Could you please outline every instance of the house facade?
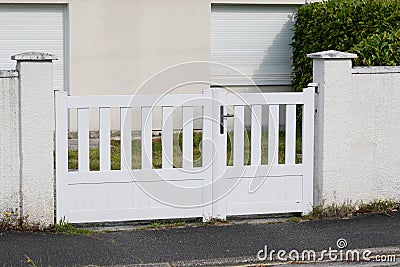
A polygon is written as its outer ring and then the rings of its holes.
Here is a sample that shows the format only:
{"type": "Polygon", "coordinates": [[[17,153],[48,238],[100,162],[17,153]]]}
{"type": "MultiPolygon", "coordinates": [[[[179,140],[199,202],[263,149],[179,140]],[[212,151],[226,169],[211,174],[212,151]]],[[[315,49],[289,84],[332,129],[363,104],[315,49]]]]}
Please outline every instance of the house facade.
{"type": "MultiPolygon", "coordinates": [[[[285,91],[290,89],[290,78],[291,52],[289,44],[291,39],[294,14],[299,5],[305,4],[305,0],[172,0],[165,1],[155,0],[42,0],[38,1],[16,0],[0,0],[0,69],[11,69],[16,64],[9,59],[12,54],[29,51],[49,52],[56,55],[58,59],[54,67],[54,88],[67,91],[72,95],[123,94],[129,95],[137,93],[139,88],[151,77],[172,66],[192,62],[219,62],[193,70],[195,79],[233,87],[237,90],[251,91],[257,85],[263,90],[285,91]]],[[[170,90],[169,86],[146,86],[140,93],[163,93],[170,90]]],[[[204,84],[189,84],[179,87],[186,92],[198,92],[204,89],[204,84]]]]}

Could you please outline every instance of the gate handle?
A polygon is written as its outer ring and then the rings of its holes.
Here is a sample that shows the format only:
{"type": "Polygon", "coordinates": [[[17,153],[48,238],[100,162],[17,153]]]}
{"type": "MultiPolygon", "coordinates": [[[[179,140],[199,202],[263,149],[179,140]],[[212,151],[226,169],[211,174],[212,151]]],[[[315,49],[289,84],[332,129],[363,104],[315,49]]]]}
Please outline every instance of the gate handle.
{"type": "Polygon", "coordinates": [[[226,118],[230,118],[235,116],[232,114],[228,114],[224,115],[224,106],[221,105],[220,108],[220,134],[224,134],[224,119],[226,118]]]}

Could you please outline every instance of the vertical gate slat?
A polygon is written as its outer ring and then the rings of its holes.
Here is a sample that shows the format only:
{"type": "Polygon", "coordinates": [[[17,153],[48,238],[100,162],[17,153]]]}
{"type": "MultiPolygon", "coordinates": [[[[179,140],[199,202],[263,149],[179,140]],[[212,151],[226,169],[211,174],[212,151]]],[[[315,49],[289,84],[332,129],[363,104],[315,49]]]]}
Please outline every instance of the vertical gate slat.
{"type": "Polygon", "coordinates": [[[296,146],[296,105],[287,105],[286,108],[286,116],[285,137],[285,164],[295,164],[296,146]]]}
{"type": "Polygon", "coordinates": [[[162,168],[173,168],[173,107],[163,107],[162,110],[162,168]]]}
{"type": "Polygon", "coordinates": [[[68,98],[66,93],[58,91],[55,91],[55,100],[56,120],[55,124],[56,130],[56,179],[56,220],[57,222],[67,215],[69,202],[68,196],[67,192],[68,192],[67,178],[68,172],[68,111],[67,104],[68,98]]]}
{"type": "Polygon", "coordinates": [[[215,111],[213,109],[213,100],[214,89],[207,89],[203,91],[203,97],[202,123],[203,128],[202,135],[202,166],[204,169],[204,177],[203,184],[207,186],[203,186],[203,203],[205,204],[203,207],[203,221],[207,221],[208,219],[212,217],[213,213],[212,205],[213,201],[213,194],[212,187],[207,185],[213,185],[213,169],[212,162],[214,158],[215,151],[215,147],[211,141],[212,141],[214,133],[213,130],[213,123],[212,119],[215,115],[215,111]]]}
{"type": "Polygon", "coordinates": [[[252,105],[251,108],[251,165],[260,165],[261,163],[261,145],[262,113],[262,106],[260,105],[252,105]]]}
{"type": "Polygon", "coordinates": [[[233,165],[236,166],[243,166],[244,162],[244,129],[245,131],[244,124],[244,106],[234,106],[234,128],[233,157],[233,165]]]}
{"type": "Polygon", "coordinates": [[[314,159],[313,155],[314,147],[314,101],[315,101],[314,97],[315,87],[309,87],[304,89],[303,90],[305,100],[305,104],[303,105],[302,122],[302,163],[304,167],[303,197],[304,207],[303,213],[308,213],[312,211],[313,197],[313,171],[314,159]]]}
{"type": "Polygon", "coordinates": [[[78,167],[79,171],[89,171],[89,109],[87,108],[79,108],[77,112],[78,120],[78,167]]]}
{"type": "Polygon", "coordinates": [[[131,114],[131,108],[123,107],[124,108],[120,108],[120,112],[121,144],[121,152],[120,156],[121,166],[121,170],[128,170],[132,168],[132,147],[131,114]]]}
{"type": "Polygon", "coordinates": [[[183,125],[182,140],[182,167],[185,169],[189,169],[193,167],[193,107],[183,107],[182,110],[182,121],[183,125]]]}
{"type": "Polygon", "coordinates": [[[141,111],[141,115],[142,119],[141,123],[142,137],[141,135],[142,149],[141,153],[142,157],[142,169],[152,169],[152,107],[142,107],[141,111]]]}
{"type": "Polygon", "coordinates": [[[99,135],[100,141],[99,139],[100,159],[100,170],[103,171],[110,170],[111,166],[110,161],[111,150],[110,143],[110,108],[100,108],[99,111],[99,135]]]}
{"type": "Polygon", "coordinates": [[[55,95],[56,123],[56,172],[68,172],[68,119],[67,96],[65,92],[55,91],[55,95]]]}
{"type": "Polygon", "coordinates": [[[279,105],[269,105],[269,112],[268,133],[268,163],[269,165],[274,164],[278,164],[278,160],[279,140],[279,105]]]}

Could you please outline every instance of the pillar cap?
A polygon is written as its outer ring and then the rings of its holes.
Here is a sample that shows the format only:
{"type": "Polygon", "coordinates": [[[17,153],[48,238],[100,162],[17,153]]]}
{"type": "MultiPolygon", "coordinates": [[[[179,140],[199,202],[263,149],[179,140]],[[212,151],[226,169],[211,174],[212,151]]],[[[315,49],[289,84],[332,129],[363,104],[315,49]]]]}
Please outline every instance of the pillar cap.
{"type": "Polygon", "coordinates": [[[39,52],[24,52],[26,53],[22,53],[11,56],[12,61],[13,60],[20,61],[47,61],[58,60],[57,56],[52,54],[39,52]]]}
{"type": "Polygon", "coordinates": [[[327,51],[317,52],[315,53],[307,54],[307,58],[316,59],[350,59],[359,57],[356,54],[344,52],[333,50],[329,50],[327,51]]]}

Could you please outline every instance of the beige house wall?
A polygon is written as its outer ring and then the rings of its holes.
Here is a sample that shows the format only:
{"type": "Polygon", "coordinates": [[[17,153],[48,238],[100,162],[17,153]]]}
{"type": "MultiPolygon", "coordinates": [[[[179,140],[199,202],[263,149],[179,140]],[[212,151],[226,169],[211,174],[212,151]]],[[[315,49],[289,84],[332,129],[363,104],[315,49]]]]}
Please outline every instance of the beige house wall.
{"type": "MultiPolygon", "coordinates": [[[[258,4],[304,4],[306,0],[289,0],[283,1],[261,0],[170,0],[166,1],[154,0],[43,0],[39,1],[15,0],[0,0],[0,4],[4,3],[21,4],[68,4],[66,23],[66,57],[68,72],[66,78],[69,82],[67,86],[71,95],[124,94],[130,95],[136,93],[142,84],[152,76],[167,68],[177,64],[196,61],[210,61],[210,27],[211,3],[258,4]]],[[[159,81],[152,86],[147,86],[139,93],[163,93],[170,89],[168,85],[159,81]]],[[[209,81],[209,68],[202,67],[190,73],[195,79],[209,81]]],[[[207,86],[203,84],[183,86],[184,92],[199,92],[207,86]]],[[[96,115],[92,115],[91,128],[97,128],[96,115]]],[[[171,84],[180,82],[181,77],[173,77],[171,84]]],[[[72,128],[75,123],[72,117],[71,122],[72,128]]],[[[117,126],[113,121],[113,129],[117,126]]]]}
{"type": "MultiPolygon", "coordinates": [[[[210,57],[210,27],[211,3],[258,4],[304,4],[307,0],[286,0],[282,1],[268,0],[172,0],[165,1],[155,0],[36,0],[0,0],[0,3],[9,3],[18,4],[22,3],[39,4],[47,3],[68,4],[68,30],[67,42],[69,58],[70,92],[73,95],[102,94],[133,94],[146,79],[164,69],[176,64],[193,61],[208,61],[210,57]]],[[[209,74],[205,71],[200,75],[207,79],[209,74]]],[[[164,89],[156,88],[155,92],[161,93],[164,89]]]]}
{"type": "MultiPolygon", "coordinates": [[[[98,0],[71,0],[69,9],[70,41],[70,73],[71,77],[70,92],[74,95],[99,94],[132,94],[151,76],[170,66],[190,61],[209,61],[210,40],[210,6],[203,1],[193,0],[172,0],[168,1],[146,0],[120,0],[116,1],[98,0]]],[[[155,88],[145,93],[161,93],[167,89],[161,88],[155,88]]],[[[201,76],[208,79],[208,73],[204,72],[201,76]]]]}

